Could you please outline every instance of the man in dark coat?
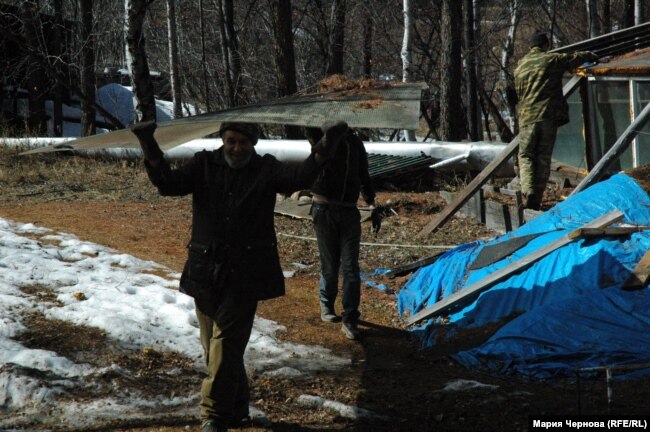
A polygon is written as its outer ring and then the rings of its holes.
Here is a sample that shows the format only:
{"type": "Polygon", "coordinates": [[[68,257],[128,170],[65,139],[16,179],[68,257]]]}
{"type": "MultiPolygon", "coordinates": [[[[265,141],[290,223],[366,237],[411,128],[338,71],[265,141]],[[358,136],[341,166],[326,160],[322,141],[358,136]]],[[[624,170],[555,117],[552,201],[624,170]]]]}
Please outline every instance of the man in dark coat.
{"type": "MultiPolygon", "coordinates": [[[[358,325],[360,314],[360,276],[359,259],[361,232],[360,221],[360,213],[357,207],[360,193],[366,203],[373,211],[373,230],[378,231],[380,222],[379,214],[375,209],[375,194],[368,170],[367,154],[362,141],[352,130],[348,130],[345,137],[312,186],[313,202],[311,212],[318,243],[321,267],[319,294],[322,322],[336,322],[340,320],[335,311],[335,302],[338,292],[339,268],[342,274],[342,332],[349,339],[358,340],[360,336],[358,325]]],[[[308,137],[312,143],[316,143],[322,134],[318,129],[307,129],[308,137]]]]}
{"type": "Polygon", "coordinates": [[[551,44],[545,33],[535,32],[530,39],[531,49],[519,62],[514,74],[516,91],[519,101],[518,109],[520,133],[518,160],[521,190],[526,199],[525,207],[539,211],[546,184],[550,175],[552,153],[558,128],[569,122],[569,109],[562,92],[562,79],[565,72],[575,68],[587,61],[597,61],[600,56],[587,51],[568,54],[547,52],[551,44]]]}
{"type": "Polygon", "coordinates": [[[244,123],[224,123],[219,131],[224,145],[216,151],[201,151],[180,167],[172,169],[154,138],[155,122],[136,124],[132,129],[141,145],[149,178],[163,196],[192,195],[193,212],[191,240],[188,246],[188,257],[180,281],[180,290],[194,298],[208,373],[202,384],[200,406],[203,432],[225,431],[230,426],[249,419],[249,388],[243,357],[251,332],[258,301],[284,295],[284,280],[279,260],[274,224],[274,209],[277,193],[290,193],[298,189],[309,188],[347,129],[347,124],[342,122],[323,127],[324,137],[312,147],[312,154],[299,165],[286,165],[270,155],[259,156],[254,150],[259,134],[257,125],[244,123]]]}

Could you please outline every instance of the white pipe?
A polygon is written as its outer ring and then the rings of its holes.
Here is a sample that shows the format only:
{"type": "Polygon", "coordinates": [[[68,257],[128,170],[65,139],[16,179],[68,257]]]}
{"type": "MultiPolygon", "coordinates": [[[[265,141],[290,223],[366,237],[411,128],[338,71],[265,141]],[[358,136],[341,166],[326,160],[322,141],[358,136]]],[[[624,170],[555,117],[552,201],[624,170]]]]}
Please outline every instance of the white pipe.
{"type": "MultiPolygon", "coordinates": [[[[364,144],[368,153],[376,154],[411,157],[428,156],[433,158],[435,169],[479,172],[503,151],[505,144],[496,144],[488,142],[474,142],[470,143],[444,142],[423,143],[419,142],[368,142],[364,144]]],[[[307,140],[259,140],[256,146],[257,154],[271,154],[279,160],[286,162],[296,162],[304,160],[312,150],[307,140]]],[[[166,157],[172,160],[188,159],[201,150],[213,150],[219,148],[222,144],[221,139],[197,139],[173,148],[166,151],[166,157]]],[[[0,140],[0,144],[30,148],[37,148],[46,146],[63,144],[75,138],[5,138],[0,140]]],[[[101,149],[75,150],[92,155],[98,154],[121,158],[141,158],[141,152],[139,148],[104,148],[101,149]]],[[[502,167],[497,174],[504,177],[514,176],[513,160],[511,160],[502,167]]]]}

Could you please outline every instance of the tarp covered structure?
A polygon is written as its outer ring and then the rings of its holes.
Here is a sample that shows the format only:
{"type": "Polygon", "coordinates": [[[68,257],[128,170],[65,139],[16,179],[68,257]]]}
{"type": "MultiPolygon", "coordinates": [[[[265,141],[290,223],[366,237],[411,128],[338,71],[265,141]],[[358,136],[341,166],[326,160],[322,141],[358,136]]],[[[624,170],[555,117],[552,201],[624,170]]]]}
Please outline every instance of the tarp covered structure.
{"type": "MultiPolygon", "coordinates": [[[[457,361],[469,367],[543,378],[555,375],[573,375],[578,368],[643,363],[650,363],[650,287],[635,291],[624,291],[622,286],[650,246],[650,231],[640,230],[629,235],[580,238],[542,258],[526,270],[511,276],[482,293],[474,302],[450,315],[446,325],[430,320],[414,331],[421,337],[423,345],[432,346],[442,330],[475,327],[500,321],[507,317],[519,315],[506,324],[483,345],[456,355],[457,361]]],[[[472,242],[447,252],[433,264],[416,272],[399,293],[398,306],[400,314],[417,312],[535,251],[598,217],[617,209],[625,214],[622,223],[646,226],[650,223],[650,197],[633,179],[624,174],[618,174],[575,195],[515,231],[487,242],[472,242]],[[522,236],[530,236],[531,240],[512,254],[493,263],[473,270],[468,269],[483,249],[522,236]]]]}

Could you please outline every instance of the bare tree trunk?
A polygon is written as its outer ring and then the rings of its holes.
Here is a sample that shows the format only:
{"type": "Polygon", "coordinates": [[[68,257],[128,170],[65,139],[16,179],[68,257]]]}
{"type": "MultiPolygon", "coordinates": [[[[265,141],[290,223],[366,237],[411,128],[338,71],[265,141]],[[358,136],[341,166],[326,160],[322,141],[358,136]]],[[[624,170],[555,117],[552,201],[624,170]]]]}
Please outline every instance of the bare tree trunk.
{"type": "MultiPolygon", "coordinates": [[[[62,11],[62,0],[54,0],[53,4],[54,10],[54,30],[55,62],[54,67],[60,70],[62,65],[63,29],[64,25],[62,11]]],[[[63,137],[63,108],[64,86],[56,80],[52,89],[53,101],[53,135],[56,137],[63,137]]]]}
{"type": "Polygon", "coordinates": [[[510,24],[501,54],[500,70],[500,79],[501,83],[500,90],[501,96],[507,108],[509,118],[511,122],[510,129],[517,130],[516,99],[512,96],[514,91],[514,80],[509,72],[510,68],[510,63],[513,55],[516,36],[521,15],[521,4],[520,0],[510,0],[510,24]]]}
{"type": "Polygon", "coordinates": [[[167,0],[167,8],[169,48],[170,78],[174,118],[178,118],[182,117],[182,107],[181,84],[179,71],[178,50],[177,28],[176,17],[176,9],[175,0],[167,0]]]}
{"type": "MultiPolygon", "coordinates": [[[[271,0],[270,4],[274,21],[275,41],[275,53],[278,96],[282,97],[291,95],[297,92],[296,73],[294,51],[292,16],[291,0],[271,0]]],[[[304,137],[299,127],[292,126],[284,126],[285,134],[289,139],[298,139],[304,137]]]]}
{"type": "Polygon", "coordinates": [[[332,20],[328,57],[328,65],[326,71],[327,75],[338,74],[343,74],[344,60],[344,45],[345,31],[344,33],[346,14],[346,0],[333,0],[332,7],[331,22],[332,20]]]}
{"type": "Polygon", "coordinates": [[[93,23],[93,15],[92,0],[80,0],[81,30],[81,38],[83,46],[81,52],[82,59],[81,64],[81,90],[84,96],[81,99],[81,116],[80,120],[81,136],[87,136],[96,134],[96,112],[93,105],[88,101],[95,100],[95,63],[94,46],[93,23]]]}
{"type": "Polygon", "coordinates": [[[147,60],[145,42],[143,31],[144,20],[149,1],[145,0],[125,0],[126,14],[126,27],[125,31],[127,43],[127,61],[132,83],[133,90],[136,100],[136,121],[156,121],[156,112],[154,91],[147,60]]]}
{"type": "Polygon", "coordinates": [[[363,29],[363,36],[364,40],[363,51],[363,68],[362,75],[368,78],[372,76],[372,62],[373,56],[372,52],[373,37],[374,23],[369,11],[366,11],[367,15],[365,21],[366,23],[363,29]]]}
{"type": "MultiPolygon", "coordinates": [[[[403,13],[404,25],[403,40],[401,52],[402,66],[402,82],[412,82],[412,71],[411,73],[412,66],[411,62],[412,56],[412,44],[413,22],[411,4],[411,0],[403,0],[403,13]]],[[[416,138],[414,130],[404,130],[404,133],[406,141],[415,141],[416,138]]]]}
{"type": "MultiPolygon", "coordinates": [[[[200,29],[201,51],[202,75],[206,111],[210,112],[211,110],[210,95],[208,81],[208,77],[205,42],[205,30],[204,15],[203,0],[199,0],[199,19],[200,29]]],[[[227,60],[225,46],[225,30],[223,27],[223,18],[220,21],[221,38],[222,42],[222,58],[225,64],[225,77],[227,82],[225,86],[227,90],[232,89],[232,85],[229,81],[230,76],[229,67],[227,60]]],[[[221,13],[221,0],[218,4],[220,13],[221,13]]],[[[227,100],[231,100],[230,96],[227,100]]]]}
{"type": "Polygon", "coordinates": [[[403,13],[404,25],[403,40],[401,52],[402,66],[402,82],[411,82],[411,70],[412,66],[411,63],[412,53],[411,53],[413,26],[413,21],[411,5],[411,0],[403,0],[403,13]]]}
{"type": "Polygon", "coordinates": [[[644,21],[644,5],[643,0],[635,0],[634,3],[634,23],[635,25],[639,25],[643,23],[644,21]]]}
{"type": "Polygon", "coordinates": [[[603,0],[603,32],[606,34],[611,32],[612,30],[611,11],[611,0],[603,0]]]}
{"type": "Polygon", "coordinates": [[[464,118],[461,103],[461,78],[462,74],[461,45],[462,37],[461,33],[462,11],[462,3],[457,0],[442,0],[441,45],[441,76],[440,80],[441,94],[440,127],[442,140],[453,141],[459,141],[465,137],[464,118]]]}
{"type": "Polygon", "coordinates": [[[27,121],[27,132],[33,135],[41,136],[46,133],[45,94],[46,90],[39,52],[40,52],[38,41],[37,31],[41,26],[40,21],[36,13],[38,7],[36,3],[32,1],[24,1],[21,5],[21,13],[23,21],[23,34],[28,45],[28,53],[27,60],[29,65],[27,81],[29,86],[28,97],[29,111],[27,121]]]}
{"type": "Polygon", "coordinates": [[[219,27],[221,38],[222,60],[224,65],[225,83],[228,106],[232,107],[238,105],[240,98],[241,80],[241,59],[234,24],[234,10],[232,0],[218,0],[220,19],[219,27]]]}
{"type": "Polygon", "coordinates": [[[476,52],[474,44],[475,38],[474,4],[474,0],[464,0],[464,30],[465,60],[466,76],[468,132],[471,140],[475,141],[479,140],[481,126],[477,92],[476,57],[476,52]]]}
{"type": "Polygon", "coordinates": [[[634,26],[635,18],[634,14],[635,10],[635,0],[624,0],[624,9],[623,24],[625,28],[634,26]]]}
{"type": "Polygon", "coordinates": [[[234,104],[237,105],[241,102],[241,90],[242,86],[241,77],[241,53],[239,47],[238,37],[235,29],[233,0],[224,0],[225,11],[224,15],[226,19],[225,23],[226,27],[227,41],[228,43],[231,68],[231,73],[235,96],[234,100],[234,104]]]}
{"type": "MultiPolygon", "coordinates": [[[[491,134],[489,126],[489,122],[484,121],[488,115],[488,111],[484,107],[484,105],[481,100],[481,88],[484,88],[482,68],[482,62],[477,60],[478,47],[475,47],[476,52],[474,57],[475,61],[474,69],[476,76],[476,92],[478,99],[478,103],[476,116],[479,123],[478,129],[479,133],[479,139],[484,139],[484,131],[487,132],[489,139],[491,140],[491,134]],[[485,127],[480,127],[482,123],[485,127]]],[[[482,35],[481,22],[482,18],[481,13],[481,0],[473,0],[473,13],[474,17],[473,21],[474,37],[474,41],[481,41],[482,35]]]]}
{"type": "Polygon", "coordinates": [[[556,45],[556,41],[557,35],[556,37],[557,17],[557,0],[548,0],[547,6],[548,6],[550,20],[549,33],[549,40],[551,44],[551,47],[554,47],[556,45]]]}
{"type": "Polygon", "coordinates": [[[598,13],[597,4],[597,0],[586,0],[586,8],[588,19],[588,33],[590,38],[598,37],[601,33],[601,28],[598,13]]]}

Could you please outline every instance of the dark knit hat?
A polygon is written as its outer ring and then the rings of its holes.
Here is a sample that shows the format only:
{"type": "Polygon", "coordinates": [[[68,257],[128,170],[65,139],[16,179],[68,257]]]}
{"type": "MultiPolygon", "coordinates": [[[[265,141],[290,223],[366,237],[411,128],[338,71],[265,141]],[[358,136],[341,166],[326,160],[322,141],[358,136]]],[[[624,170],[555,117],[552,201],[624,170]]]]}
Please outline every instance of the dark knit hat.
{"type": "Polygon", "coordinates": [[[530,37],[529,42],[530,47],[540,47],[545,44],[548,44],[549,42],[548,36],[545,33],[540,31],[537,31],[530,37]]]}
{"type": "Polygon", "coordinates": [[[258,128],[257,124],[251,123],[227,122],[222,123],[219,132],[219,136],[223,137],[224,132],[228,130],[232,130],[240,133],[248,137],[251,141],[254,146],[257,142],[260,134],[259,126],[258,128]]]}

